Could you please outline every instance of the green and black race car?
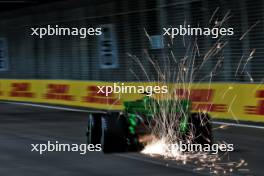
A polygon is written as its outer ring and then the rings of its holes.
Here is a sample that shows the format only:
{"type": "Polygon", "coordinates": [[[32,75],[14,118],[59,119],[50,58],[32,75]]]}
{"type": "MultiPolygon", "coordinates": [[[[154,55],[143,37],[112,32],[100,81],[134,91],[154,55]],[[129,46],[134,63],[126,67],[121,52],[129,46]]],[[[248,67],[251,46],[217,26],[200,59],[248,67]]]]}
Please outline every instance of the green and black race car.
{"type": "Polygon", "coordinates": [[[167,119],[166,123],[178,123],[175,127],[175,129],[179,135],[180,140],[187,140],[192,143],[207,144],[212,144],[212,136],[210,118],[207,113],[191,113],[191,101],[187,100],[176,100],[178,101],[170,100],[159,101],[147,96],[146,96],[139,100],[124,102],[124,110],[119,112],[93,113],[89,114],[87,129],[87,140],[88,144],[101,144],[104,153],[136,151],[142,150],[147,141],[141,140],[148,135],[153,135],[153,129],[156,128],[161,121],[157,120],[161,116],[175,116],[171,121],[167,119]],[[192,136],[191,140],[187,136],[192,136]]]}

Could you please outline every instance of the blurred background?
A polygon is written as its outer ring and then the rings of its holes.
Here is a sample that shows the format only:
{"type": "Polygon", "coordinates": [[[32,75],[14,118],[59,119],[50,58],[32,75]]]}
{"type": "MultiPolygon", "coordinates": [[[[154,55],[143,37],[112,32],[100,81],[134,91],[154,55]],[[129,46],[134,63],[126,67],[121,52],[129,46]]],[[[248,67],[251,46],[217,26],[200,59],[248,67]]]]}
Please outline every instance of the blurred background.
{"type": "MultiPolygon", "coordinates": [[[[220,102],[220,111],[223,104],[227,112],[232,114],[233,105],[239,106],[238,113],[244,115],[244,119],[255,122],[219,121],[213,119],[214,135],[214,140],[234,144],[235,151],[226,154],[224,162],[233,165],[239,163],[250,168],[238,171],[239,167],[227,172],[231,175],[252,175],[263,175],[263,164],[264,160],[263,147],[264,142],[263,123],[264,107],[264,89],[263,84],[264,68],[264,0],[0,0],[0,98],[4,100],[21,100],[29,102],[41,102],[46,98],[44,102],[68,105],[70,101],[60,99],[60,97],[73,95],[69,87],[74,88],[74,93],[79,96],[75,104],[88,106],[95,102],[94,107],[105,102],[104,106],[109,107],[108,97],[96,97],[95,89],[96,83],[80,83],[76,81],[56,81],[61,80],[107,81],[146,81],[147,79],[140,66],[128,55],[136,55],[152,80],[156,79],[155,70],[149,62],[145,51],[147,51],[153,60],[163,68],[168,65],[175,68],[174,64],[169,65],[166,59],[172,52],[177,59],[183,58],[188,52],[188,42],[194,40],[186,37],[186,46],[181,36],[174,38],[172,48],[168,49],[171,39],[162,37],[164,27],[179,27],[179,25],[189,24],[193,27],[212,27],[215,21],[220,21],[224,18],[229,18],[225,22],[223,27],[234,28],[234,35],[226,37],[222,40],[228,42],[219,55],[224,58],[218,73],[212,78],[213,82],[225,82],[224,89],[217,85],[214,89],[220,90],[214,94],[221,100],[225,97],[229,103],[224,104],[220,102]],[[100,36],[88,36],[84,40],[76,36],[47,36],[41,39],[35,36],[31,36],[31,28],[46,27],[48,25],[63,27],[92,28],[101,27],[104,35],[100,36]],[[245,83],[257,83],[256,85],[240,84],[234,88],[229,86],[228,82],[245,83]],[[87,96],[92,101],[87,104],[82,99],[87,96]],[[40,84],[39,80],[34,82],[28,79],[49,80],[40,84]],[[48,92],[53,93],[50,100],[44,95],[48,92]],[[249,57],[254,50],[253,58],[249,57]],[[239,39],[245,34],[243,41],[239,39]],[[136,76],[130,72],[132,68],[136,76]],[[234,101],[236,97],[241,98],[234,101]]],[[[122,176],[149,175],[153,176],[168,175],[212,175],[212,171],[197,173],[191,165],[165,161],[159,158],[152,158],[137,153],[106,155],[101,153],[91,152],[86,155],[81,155],[75,152],[51,152],[41,156],[36,152],[31,152],[31,144],[47,143],[48,140],[63,143],[86,143],[85,136],[87,125],[87,118],[91,109],[30,104],[31,103],[5,102],[1,100],[0,107],[0,175],[44,176],[49,175],[62,176],[105,175],[122,176]]],[[[196,57],[195,64],[202,64],[204,54],[208,52],[217,40],[210,37],[198,36],[197,42],[201,55],[196,57]]],[[[219,60],[219,56],[212,56],[196,76],[195,81],[209,82],[211,78],[206,76],[214,69],[219,60]]],[[[196,99],[203,99],[198,104],[211,106],[211,102],[198,90],[196,99]]],[[[241,118],[234,115],[235,120],[241,118]]],[[[212,87],[206,87],[207,92],[212,87]]]]}
{"type": "MultiPolygon", "coordinates": [[[[62,79],[85,80],[126,81],[133,81],[137,79],[128,68],[133,68],[140,80],[147,80],[139,66],[129,57],[127,53],[138,56],[149,74],[154,74],[154,70],[145,57],[143,49],[148,49],[152,59],[163,65],[164,58],[168,55],[167,45],[169,42],[162,38],[163,27],[178,27],[186,22],[193,27],[205,27],[212,26],[209,22],[214,12],[213,21],[220,21],[226,16],[230,17],[223,26],[234,28],[234,35],[228,37],[228,42],[223,51],[224,59],[222,71],[214,77],[212,81],[229,82],[233,81],[240,82],[251,82],[250,77],[246,74],[239,74],[234,77],[242,55],[248,56],[253,49],[255,49],[254,59],[247,64],[244,73],[248,72],[255,82],[261,82],[264,75],[263,49],[264,45],[264,26],[263,22],[264,14],[264,0],[159,0],[135,0],[131,1],[113,0],[73,0],[43,1],[39,0],[25,1],[10,1],[0,1],[0,51],[9,54],[0,58],[0,78],[29,79],[62,79]],[[84,39],[74,36],[61,37],[55,36],[40,39],[31,35],[30,27],[45,27],[49,24],[64,27],[103,27],[103,31],[109,35],[103,38],[91,36],[84,39]],[[109,48],[105,51],[103,46],[105,41],[110,42],[109,48]],[[249,28],[250,32],[242,40],[238,40],[249,28]],[[145,32],[146,30],[152,42],[151,43],[145,32]]],[[[188,46],[184,46],[182,36],[174,39],[173,51],[176,58],[182,58],[186,53],[188,46]]],[[[218,39],[201,36],[197,39],[200,53],[206,53],[218,39]]],[[[211,58],[197,76],[196,80],[201,80],[204,76],[208,75],[217,62],[217,58],[211,58]]],[[[202,63],[202,56],[196,58],[196,64],[202,63]]]]}

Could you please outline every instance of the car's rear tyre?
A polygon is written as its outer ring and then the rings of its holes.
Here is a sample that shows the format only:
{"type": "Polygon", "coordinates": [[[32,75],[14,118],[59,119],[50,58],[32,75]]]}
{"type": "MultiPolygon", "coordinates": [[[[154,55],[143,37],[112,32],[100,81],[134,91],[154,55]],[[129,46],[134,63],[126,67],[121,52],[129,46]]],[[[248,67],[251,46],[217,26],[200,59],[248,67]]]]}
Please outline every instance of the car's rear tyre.
{"type": "Polygon", "coordinates": [[[126,120],[122,114],[121,116],[119,112],[111,112],[113,113],[104,114],[102,117],[102,137],[101,139],[102,149],[104,153],[124,152],[128,151],[127,136],[127,124],[126,120]]]}
{"type": "Polygon", "coordinates": [[[87,135],[87,144],[95,144],[93,145],[99,144],[101,143],[102,127],[102,114],[98,113],[91,113],[90,115],[89,113],[87,128],[86,137],[87,135]]]}
{"type": "Polygon", "coordinates": [[[205,144],[210,144],[210,146],[213,142],[212,130],[211,121],[209,114],[205,113],[192,113],[191,116],[191,118],[189,118],[189,135],[193,136],[193,137],[190,142],[204,145],[205,144]]]}
{"type": "Polygon", "coordinates": [[[126,120],[122,114],[121,116],[119,112],[111,112],[113,113],[109,113],[102,116],[102,137],[101,139],[102,149],[104,153],[124,152],[126,152],[128,148],[127,141],[127,125],[126,120]]]}

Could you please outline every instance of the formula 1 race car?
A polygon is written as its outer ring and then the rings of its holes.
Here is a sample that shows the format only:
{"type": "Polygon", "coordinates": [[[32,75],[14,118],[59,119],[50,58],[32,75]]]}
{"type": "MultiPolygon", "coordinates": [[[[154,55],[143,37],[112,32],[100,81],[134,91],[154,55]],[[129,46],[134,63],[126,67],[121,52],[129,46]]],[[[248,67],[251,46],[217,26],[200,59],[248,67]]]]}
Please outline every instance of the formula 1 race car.
{"type": "Polygon", "coordinates": [[[171,120],[166,121],[166,123],[178,123],[178,128],[175,127],[179,134],[179,138],[182,140],[187,140],[192,143],[207,144],[212,144],[212,136],[210,118],[207,113],[190,113],[191,103],[189,100],[177,100],[177,104],[171,100],[158,101],[148,96],[146,96],[139,100],[124,102],[124,110],[119,112],[93,113],[89,114],[87,129],[87,144],[101,144],[104,153],[139,151],[143,149],[146,144],[147,135],[153,135],[153,128],[157,127],[159,120],[157,120],[162,114],[166,116],[166,112],[168,112],[176,117],[171,120]],[[188,136],[192,136],[191,141],[188,136]]]}

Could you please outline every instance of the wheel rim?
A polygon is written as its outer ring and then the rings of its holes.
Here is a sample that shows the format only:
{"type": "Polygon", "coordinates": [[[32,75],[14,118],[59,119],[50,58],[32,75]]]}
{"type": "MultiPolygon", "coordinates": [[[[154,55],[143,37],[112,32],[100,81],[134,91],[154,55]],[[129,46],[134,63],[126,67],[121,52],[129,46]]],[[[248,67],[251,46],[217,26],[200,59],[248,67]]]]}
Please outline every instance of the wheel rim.
{"type": "Polygon", "coordinates": [[[104,148],[104,141],[106,126],[106,122],[104,118],[105,117],[101,117],[101,124],[102,122],[101,129],[101,147],[104,148]]]}
{"type": "Polygon", "coordinates": [[[92,140],[92,134],[93,122],[93,118],[92,114],[89,115],[88,123],[88,127],[87,131],[88,133],[88,139],[87,140],[88,144],[91,144],[92,140]]]}

